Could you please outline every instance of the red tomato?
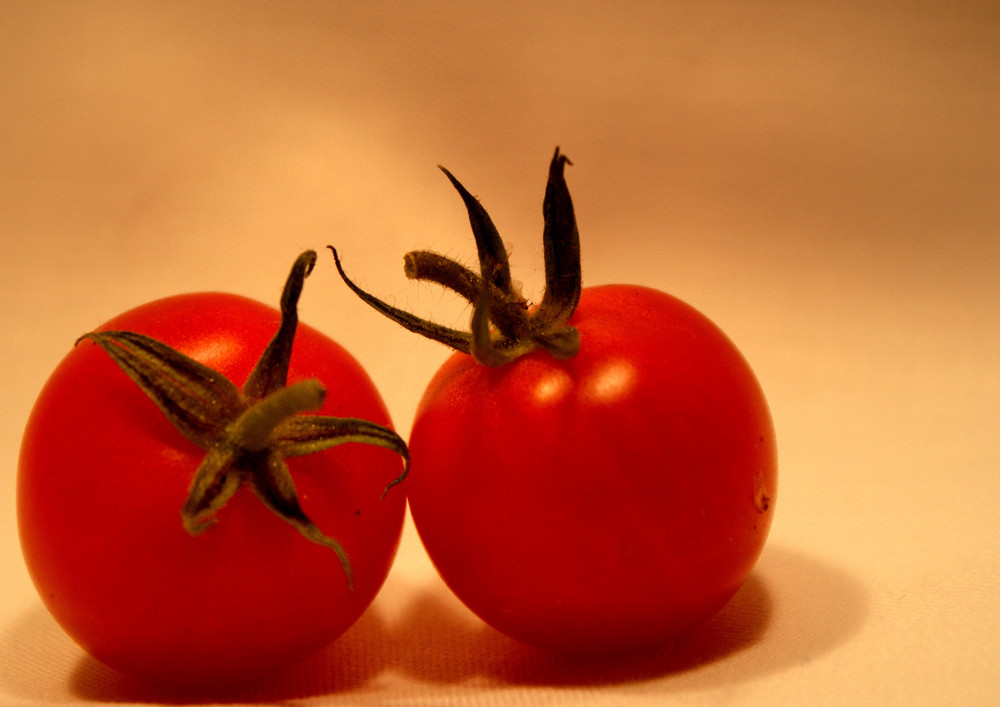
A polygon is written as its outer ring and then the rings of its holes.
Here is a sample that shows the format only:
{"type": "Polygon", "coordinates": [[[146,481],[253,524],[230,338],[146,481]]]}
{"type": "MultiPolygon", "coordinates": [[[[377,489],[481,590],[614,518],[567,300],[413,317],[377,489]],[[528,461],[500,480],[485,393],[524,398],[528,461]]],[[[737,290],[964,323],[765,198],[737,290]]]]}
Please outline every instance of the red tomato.
{"type": "Polygon", "coordinates": [[[479,256],[479,272],[429,251],[411,251],[404,260],[407,277],[446,286],[472,304],[471,332],[450,329],[401,310],[358,287],[344,272],[335,248],[332,253],[344,282],[366,303],[406,328],[456,349],[425,390],[409,440],[414,472],[407,485],[413,519],[425,547],[443,580],[473,612],[502,632],[530,644],[560,652],[593,653],[625,652],[660,646],[708,618],[728,601],[755,565],[771,525],[776,485],[776,442],[767,403],[751,369],[729,339],[703,315],[669,295],[642,287],[618,285],[582,289],[581,243],[563,168],[570,162],[557,148],[550,164],[542,211],[546,285],[540,302],[530,306],[512,280],[508,253],[491,219],[477,199],[444,169],[466,205],[479,256]]]}
{"type": "MultiPolygon", "coordinates": [[[[216,524],[196,536],[184,531],[179,513],[205,452],[179,434],[164,415],[98,346],[81,341],[59,365],[39,396],[26,428],[20,460],[17,494],[20,538],[28,568],[43,601],[60,624],[88,652],[111,667],[143,679],[172,684],[216,685],[253,679],[311,655],[348,628],[365,610],[386,578],[400,538],[405,504],[403,493],[382,491],[400,472],[400,457],[383,449],[352,443],[287,460],[302,508],[323,532],[339,541],[348,554],[355,578],[352,591],[337,556],[328,548],[305,540],[292,525],[272,513],[245,484],[215,515],[216,524]]],[[[277,310],[238,296],[212,293],[183,295],[156,301],[124,313],[101,328],[133,331],[152,336],[242,385],[282,319],[277,310]]],[[[367,374],[343,348],[314,329],[301,325],[295,340],[287,382],[318,378],[329,391],[319,415],[360,418],[388,426],[389,414],[367,374]]]]}
{"type": "Polygon", "coordinates": [[[469,608],[496,629],[530,644],[563,652],[625,651],[659,645],[708,618],[728,601],[752,569],[768,535],[776,487],[776,443],[768,408],[754,374],[728,338],[702,314],[671,296],[640,286],[606,286],[585,289],[569,324],[580,330],[580,352],[562,361],[539,349],[498,368],[483,366],[465,353],[454,353],[433,378],[419,406],[409,442],[413,472],[407,483],[412,516],[422,541],[444,581],[469,608]]]}

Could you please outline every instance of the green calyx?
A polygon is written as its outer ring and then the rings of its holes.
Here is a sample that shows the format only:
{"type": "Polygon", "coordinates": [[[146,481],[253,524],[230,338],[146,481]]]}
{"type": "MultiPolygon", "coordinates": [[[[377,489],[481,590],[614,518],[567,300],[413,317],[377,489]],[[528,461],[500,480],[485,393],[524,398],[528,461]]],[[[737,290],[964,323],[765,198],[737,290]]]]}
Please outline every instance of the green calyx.
{"type": "Polygon", "coordinates": [[[530,307],[513,283],[506,249],[492,221],[483,207],[448,170],[440,167],[464,200],[477,246],[480,270],[478,274],[449,258],[427,251],[413,251],[404,256],[404,272],[408,278],[437,283],[460,295],[473,306],[470,332],[444,327],[397,308],[363,290],[346,275],[336,250],[330,245],[338,271],[345,282],[360,298],[378,311],[408,329],[470,355],[486,366],[501,366],[540,348],[559,358],[569,358],[579,350],[579,332],[567,323],[579,300],[581,288],[580,244],[573,207],[564,176],[564,168],[569,161],[557,148],[550,165],[543,207],[544,224],[543,237],[545,272],[545,292],[537,307],[530,307]]]}
{"type": "Polygon", "coordinates": [[[404,457],[403,473],[386,487],[386,492],[405,478],[409,468],[408,448],[394,431],[365,420],[301,414],[321,408],[327,391],[319,381],[309,379],[287,386],[287,374],[297,322],[297,304],[304,281],[316,263],[316,252],[308,251],[298,257],[285,284],[281,302],[282,323],[241,390],[220,373],[145,335],[124,331],[96,331],[80,337],[98,344],[159,408],[183,436],[207,452],[196,473],[181,511],[183,527],[193,535],[202,532],[214,522],[213,515],[246,483],[269,509],[294,526],[307,539],[334,551],[352,588],[354,575],[346,552],[338,541],[324,534],[302,510],[285,458],[310,454],[344,443],[357,442],[381,446],[404,457]]]}

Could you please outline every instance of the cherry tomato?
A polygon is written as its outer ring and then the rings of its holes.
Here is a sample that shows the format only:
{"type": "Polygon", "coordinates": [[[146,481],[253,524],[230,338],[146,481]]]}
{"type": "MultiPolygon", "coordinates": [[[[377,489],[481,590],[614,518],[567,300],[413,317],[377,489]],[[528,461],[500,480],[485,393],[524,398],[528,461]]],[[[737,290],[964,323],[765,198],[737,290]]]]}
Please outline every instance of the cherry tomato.
{"type": "Polygon", "coordinates": [[[772,521],[777,478],[775,434],[764,395],[747,362],[724,333],[695,309],[667,294],[644,287],[622,285],[582,288],[579,235],[563,173],[567,159],[557,150],[551,164],[543,207],[546,288],[538,305],[526,303],[512,280],[506,250],[483,206],[446,171],[466,204],[479,253],[479,274],[443,256],[416,250],[405,257],[408,277],[442,284],[473,304],[471,332],[448,329],[398,309],[364,291],[347,278],[334,251],[342,278],[363,300],[405,327],[456,349],[430,382],[419,405],[409,440],[413,471],[407,492],[414,524],[430,557],[444,581],[470,609],[495,628],[528,644],[567,653],[625,652],[662,646],[710,617],[728,601],[748,575],[763,548],[772,521]]]}
{"type": "Polygon", "coordinates": [[[762,549],[771,522],[776,480],[775,437],[764,397],[746,362],[724,334],[696,310],[665,294],[641,287],[608,286],[585,289],[570,323],[580,331],[580,352],[564,361],[538,350],[500,368],[485,367],[464,353],[454,353],[433,378],[419,406],[409,442],[414,472],[408,482],[409,503],[418,534],[445,583],[474,613],[499,630],[526,643],[562,652],[604,652],[652,647],[696,626],[724,605],[748,575],[762,549]]]}
{"type": "MultiPolygon", "coordinates": [[[[101,348],[83,340],[60,363],[37,399],[22,440],[17,491],[19,532],[26,563],[43,602],[69,635],[91,654],[113,668],[146,680],[178,686],[216,686],[251,681],[313,654],[352,625],[370,603],[386,577],[400,540],[406,498],[398,490],[382,493],[400,474],[400,457],[370,445],[344,444],[287,460],[301,510],[320,540],[334,538],[349,564],[264,504],[259,483],[244,482],[194,535],[182,525],[181,510],[207,452],[181,435],[157,406],[101,348]]],[[[239,296],[214,292],[169,297],[132,309],[101,326],[100,331],[125,330],[150,336],[239,384],[246,380],[283,319],[278,310],[239,296]]],[[[320,379],[328,392],[317,414],[339,418],[356,418],[387,427],[391,419],[369,376],[344,348],[311,327],[299,327],[287,372],[289,387],[306,379],[320,379]]]]}

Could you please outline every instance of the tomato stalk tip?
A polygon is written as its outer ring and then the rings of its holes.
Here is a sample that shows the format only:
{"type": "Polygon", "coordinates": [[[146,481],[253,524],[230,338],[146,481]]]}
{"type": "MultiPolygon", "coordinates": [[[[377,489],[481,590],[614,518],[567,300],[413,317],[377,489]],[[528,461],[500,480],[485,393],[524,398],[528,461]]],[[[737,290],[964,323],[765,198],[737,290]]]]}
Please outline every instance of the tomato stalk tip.
{"type": "Polygon", "coordinates": [[[284,388],[279,388],[245,410],[233,423],[231,437],[233,445],[250,453],[262,451],[271,445],[273,434],[280,423],[292,415],[320,408],[325,400],[326,389],[317,380],[305,380],[284,388]]]}

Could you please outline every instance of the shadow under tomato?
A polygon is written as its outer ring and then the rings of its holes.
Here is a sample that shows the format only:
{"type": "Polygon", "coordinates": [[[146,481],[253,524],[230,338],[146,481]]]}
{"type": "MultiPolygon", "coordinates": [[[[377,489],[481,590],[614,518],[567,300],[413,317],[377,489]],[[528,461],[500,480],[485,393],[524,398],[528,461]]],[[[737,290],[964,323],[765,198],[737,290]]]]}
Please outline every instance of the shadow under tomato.
{"type": "Polygon", "coordinates": [[[190,691],[151,686],[114,671],[88,655],[83,655],[70,679],[71,690],[76,697],[90,701],[163,703],[170,704],[277,702],[345,692],[362,687],[372,678],[386,668],[388,656],[385,649],[388,641],[385,623],[374,605],[343,635],[324,649],[304,662],[254,683],[218,691],[194,690],[190,691]]]}
{"type": "Polygon", "coordinates": [[[700,630],[660,652],[612,660],[584,661],[554,656],[513,641],[480,622],[438,581],[421,591],[383,597],[381,604],[398,606],[387,623],[378,599],[349,631],[313,658],[268,680],[223,694],[182,694],[156,690],[109,669],[78,649],[40,605],[0,634],[0,655],[15,659],[0,661],[1,692],[46,704],[59,689],[55,682],[66,681],[72,695],[81,699],[112,702],[190,704],[194,703],[277,702],[362,691],[383,671],[396,671],[427,684],[452,685],[468,681],[501,684],[562,686],[640,683],[656,680],[665,691],[711,688],[757,678],[818,657],[849,640],[864,625],[869,599],[865,587],[842,569],[796,550],[769,545],[751,577],[727,606],[700,630]]]}
{"type": "Polygon", "coordinates": [[[413,599],[395,630],[395,657],[403,670],[425,682],[454,683],[475,679],[518,685],[592,686],[666,680],[679,689],[744,680],[779,670],[807,657],[813,657],[845,641],[859,629],[866,613],[867,597],[861,585],[839,569],[799,553],[779,548],[769,548],[761,562],[732,600],[704,626],[661,650],[643,654],[597,659],[583,659],[559,656],[537,650],[508,638],[477,620],[438,584],[413,599]]]}
{"type": "Polygon", "coordinates": [[[396,657],[407,672],[424,681],[455,683],[478,677],[514,684],[577,685],[597,685],[649,680],[718,660],[753,645],[766,631],[771,613],[771,597],[760,577],[752,575],[729,604],[697,632],[657,651],[609,657],[577,657],[561,656],[530,647],[507,637],[476,619],[442,592],[426,591],[412,601],[396,631],[396,657]]]}

